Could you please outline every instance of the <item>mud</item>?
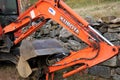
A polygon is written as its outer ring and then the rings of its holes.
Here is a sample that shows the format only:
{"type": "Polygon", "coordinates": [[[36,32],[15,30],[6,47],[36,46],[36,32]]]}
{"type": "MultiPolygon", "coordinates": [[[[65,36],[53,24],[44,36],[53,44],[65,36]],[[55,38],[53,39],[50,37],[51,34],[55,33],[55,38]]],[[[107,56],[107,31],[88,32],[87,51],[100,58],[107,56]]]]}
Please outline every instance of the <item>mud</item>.
{"type": "MultiPolygon", "coordinates": [[[[0,62],[0,80],[36,80],[34,79],[24,79],[20,77],[14,64],[10,62],[6,61],[2,62],[0,62]]],[[[87,74],[78,73],[66,79],[61,78],[60,76],[60,74],[61,76],[63,71],[59,71],[61,72],[57,72],[55,75],[56,79],[55,77],[55,80],[106,80],[108,79],[103,79],[94,77],[87,74]]]]}
{"type": "Polygon", "coordinates": [[[0,80],[18,80],[20,78],[14,64],[10,62],[7,62],[3,61],[5,62],[0,62],[0,80]]]}

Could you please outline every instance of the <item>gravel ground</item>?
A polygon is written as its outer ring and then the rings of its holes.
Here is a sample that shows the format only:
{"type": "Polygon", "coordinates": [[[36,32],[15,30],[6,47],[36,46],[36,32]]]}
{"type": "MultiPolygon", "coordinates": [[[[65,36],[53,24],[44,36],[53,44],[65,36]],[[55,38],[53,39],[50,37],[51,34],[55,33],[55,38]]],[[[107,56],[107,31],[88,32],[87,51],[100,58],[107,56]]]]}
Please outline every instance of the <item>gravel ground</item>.
{"type": "MultiPolygon", "coordinates": [[[[16,69],[15,65],[9,62],[0,62],[0,80],[25,80],[27,79],[22,79],[19,75],[16,69]]],[[[61,78],[62,76],[62,72],[66,71],[67,70],[62,70],[58,72],[55,74],[55,80],[106,80],[108,79],[97,78],[89,75],[85,73],[83,75],[82,71],[81,73],[78,73],[70,77],[65,79],[61,78]]],[[[32,79],[28,79],[26,80],[30,80],[32,79]]]]}

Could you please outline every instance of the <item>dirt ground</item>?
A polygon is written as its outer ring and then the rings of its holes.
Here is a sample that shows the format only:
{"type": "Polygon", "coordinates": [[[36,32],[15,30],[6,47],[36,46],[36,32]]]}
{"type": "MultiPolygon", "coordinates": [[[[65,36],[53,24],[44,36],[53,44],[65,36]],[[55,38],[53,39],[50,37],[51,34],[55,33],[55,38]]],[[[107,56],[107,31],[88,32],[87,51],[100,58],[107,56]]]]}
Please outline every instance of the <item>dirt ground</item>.
{"type": "MultiPolygon", "coordinates": [[[[20,77],[14,64],[10,62],[7,62],[3,61],[5,62],[0,62],[0,80],[27,80],[20,77]]],[[[84,73],[85,74],[79,73],[78,73],[66,79],[61,78],[62,74],[63,71],[60,71],[55,74],[55,77],[56,75],[55,80],[106,80],[108,79],[97,78],[99,77],[94,77],[84,73]]]]}
{"type": "Polygon", "coordinates": [[[15,67],[15,65],[9,62],[0,62],[0,80],[18,80],[19,76],[15,67]]]}

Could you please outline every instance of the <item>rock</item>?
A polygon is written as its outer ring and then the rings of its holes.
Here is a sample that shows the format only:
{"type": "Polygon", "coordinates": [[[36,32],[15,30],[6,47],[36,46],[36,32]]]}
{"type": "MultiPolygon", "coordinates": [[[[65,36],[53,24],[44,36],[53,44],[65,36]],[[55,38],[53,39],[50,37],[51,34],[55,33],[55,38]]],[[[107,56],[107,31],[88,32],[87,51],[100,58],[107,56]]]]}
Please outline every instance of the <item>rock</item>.
{"type": "Polygon", "coordinates": [[[118,58],[117,63],[117,67],[120,67],[120,60],[118,58]]]}
{"type": "Polygon", "coordinates": [[[120,41],[115,41],[113,42],[112,43],[116,46],[120,46],[120,41]]]}
{"type": "Polygon", "coordinates": [[[106,78],[110,78],[111,76],[111,69],[109,67],[101,66],[95,66],[89,69],[89,73],[92,75],[101,77],[106,78]]]}
{"type": "Polygon", "coordinates": [[[49,32],[51,33],[49,34],[51,38],[54,38],[56,35],[55,30],[49,32]]]}
{"type": "Polygon", "coordinates": [[[61,30],[63,27],[61,25],[57,25],[57,29],[58,28],[61,30]]]}
{"type": "Polygon", "coordinates": [[[115,68],[112,68],[111,71],[111,76],[116,74],[116,72],[115,68]]]}
{"type": "Polygon", "coordinates": [[[90,23],[90,24],[95,23],[95,21],[93,17],[91,16],[86,16],[85,19],[86,21],[90,23]]]}
{"type": "Polygon", "coordinates": [[[53,37],[59,36],[60,32],[60,30],[58,29],[56,30],[54,30],[50,31],[50,35],[49,33],[50,37],[55,38],[53,37]]]}
{"type": "Polygon", "coordinates": [[[120,75],[120,68],[116,68],[118,69],[115,69],[116,73],[120,75]]]}
{"type": "Polygon", "coordinates": [[[75,36],[73,36],[73,39],[79,42],[84,42],[82,40],[75,36]]]}
{"type": "Polygon", "coordinates": [[[56,35],[60,35],[60,32],[61,28],[59,27],[55,30],[56,34],[56,35]]]}
{"type": "Polygon", "coordinates": [[[118,38],[120,41],[120,33],[118,33],[118,38]]]}
{"type": "Polygon", "coordinates": [[[84,43],[80,43],[81,45],[81,49],[86,48],[88,45],[84,43]]]}
{"type": "Polygon", "coordinates": [[[67,41],[68,43],[68,39],[66,38],[60,37],[59,39],[62,41],[66,43],[67,41]]]}
{"type": "Polygon", "coordinates": [[[94,22],[96,23],[92,23],[89,25],[96,27],[101,27],[102,26],[101,23],[100,23],[94,22]]]}
{"type": "Polygon", "coordinates": [[[50,30],[46,28],[45,29],[41,29],[43,30],[43,34],[46,34],[44,35],[49,34],[50,30]]]}
{"type": "Polygon", "coordinates": [[[63,46],[69,50],[71,50],[71,46],[70,48],[69,43],[63,43],[63,46]]]}
{"type": "Polygon", "coordinates": [[[71,34],[73,33],[71,33],[67,30],[64,28],[62,28],[62,31],[61,29],[59,37],[67,38],[73,35],[71,34]]]}
{"type": "Polygon", "coordinates": [[[34,31],[33,38],[36,38],[37,39],[42,37],[43,32],[42,28],[40,29],[38,29],[35,33],[34,31]]]}
{"type": "Polygon", "coordinates": [[[119,40],[119,34],[115,33],[104,33],[106,34],[102,34],[110,41],[114,41],[119,40]]]}
{"type": "Polygon", "coordinates": [[[68,40],[68,43],[74,46],[80,46],[80,43],[74,40],[68,40]]]}
{"type": "Polygon", "coordinates": [[[105,16],[107,17],[102,17],[101,20],[105,23],[109,23],[113,20],[117,18],[114,16],[105,16]]]}
{"type": "Polygon", "coordinates": [[[59,24],[55,21],[52,21],[53,26],[54,25],[55,25],[59,24]]]}
{"type": "Polygon", "coordinates": [[[47,29],[46,28],[50,30],[52,26],[51,25],[50,23],[46,23],[48,24],[44,25],[43,29],[47,29]]]}
{"type": "Polygon", "coordinates": [[[41,37],[41,33],[36,33],[32,36],[37,39],[41,37]]]}
{"type": "Polygon", "coordinates": [[[114,75],[113,76],[113,80],[120,80],[120,75],[116,74],[114,75]]]}
{"type": "Polygon", "coordinates": [[[118,54],[118,55],[119,65],[120,63],[120,54],[118,54]]]}
{"type": "Polygon", "coordinates": [[[105,23],[101,20],[103,19],[99,19],[95,22],[101,23],[105,23]]]}
{"type": "Polygon", "coordinates": [[[115,33],[116,33],[120,32],[120,27],[116,28],[108,28],[108,32],[115,33]]]}
{"type": "Polygon", "coordinates": [[[53,25],[51,28],[51,30],[54,30],[58,28],[58,26],[57,25],[53,25]]]}
{"type": "Polygon", "coordinates": [[[69,46],[70,46],[72,50],[77,50],[81,49],[81,44],[78,42],[74,40],[68,40],[69,46]]]}
{"type": "Polygon", "coordinates": [[[109,24],[109,26],[108,24],[109,28],[116,28],[120,27],[120,24],[109,24]]]}
{"type": "Polygon", "coordinates": [[[108,28],[103,26],[99,28],[99,31],[102,33],[106,33],[108,30],[108,28]]]}
{"type": "Polygon", "coordinates": [[[117,57],[116,56],[102,63],[101,64],[101,65],[106,66],[113,67],[117,66],[117,57]]]}
{"type": "Polygon", "coordinates": [[[120,51],[118,55],[117,66],[119,66],[120,68],[120,51]]]}
{"type": "Polygon", "coordinates": [[[115,18],[117,19],[111,20],[111,23],[117,24],[115,23],[120,23],[120,18],[115,18]]]}
{"type": "Polygon", "coordinates": [[[47,21],[46,25],[52,24],[52,22],[54,21],[51,20],[47,21]]]}

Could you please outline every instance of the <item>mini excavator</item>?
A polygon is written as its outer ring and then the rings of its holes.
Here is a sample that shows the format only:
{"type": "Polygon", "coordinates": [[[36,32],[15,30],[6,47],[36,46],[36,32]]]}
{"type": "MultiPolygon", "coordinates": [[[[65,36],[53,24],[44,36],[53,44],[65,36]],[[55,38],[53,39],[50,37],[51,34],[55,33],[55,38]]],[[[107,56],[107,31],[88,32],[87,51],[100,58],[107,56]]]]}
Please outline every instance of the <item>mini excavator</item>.
{"type": "Polygon", "coordinates": [[[21,76],[25,78],[30,76],[35,70],[39,73],[37,80],[54,80],[54,73],[60,70],[77,65],[78,65],[77,68],[70,71],[66,72],[63,73],[63,78],[66,78],[78,72],[89,68],[107,60],[118,54],[120,51],[120,46],[116,46],[114,45],[108,40],[104,37],[96,30],[85,20],[75,13],[69,6],[65,4],[63,0],[39,0],[32,6],[28,9],[22,13],[20,13],[20,1],[18,0],[0,0],[0,60],[8,60],[16,64],[18,71],[21,76]],[[49,21],[49,20],[53,20],[55,21],[66,29],[74,35],[80,39],[88,45],[86,48],[76,51],[69,51],[61,47],[61,46],[58,41],[54,39],[42,40],[35,40],[29,41],[25,40],[25,39],[49,21]],[[27,29],[23,31],[23,28],[27,28],[27,29]],[[36,25],[31,23],[36,22],[36,25]]]}

